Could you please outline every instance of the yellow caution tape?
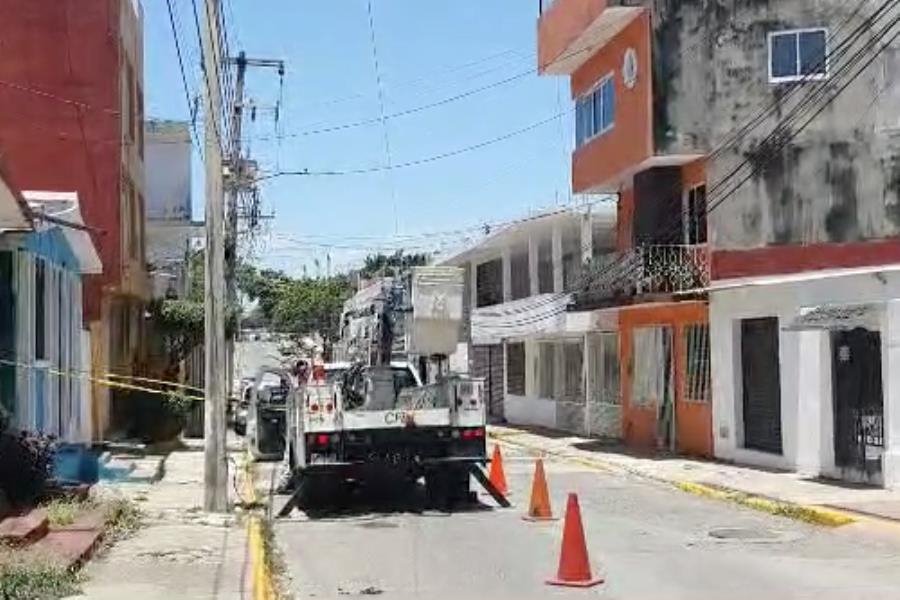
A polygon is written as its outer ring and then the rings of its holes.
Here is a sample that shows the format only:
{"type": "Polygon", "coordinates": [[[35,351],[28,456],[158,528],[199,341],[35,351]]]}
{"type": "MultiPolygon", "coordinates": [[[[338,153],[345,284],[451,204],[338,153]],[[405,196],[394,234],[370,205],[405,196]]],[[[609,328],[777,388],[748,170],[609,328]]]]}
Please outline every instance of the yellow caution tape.
{"type": "MultiPolygon", "coordinates": [[[[107,378],[95,377],[82,371],[74,370],[65,371],[48,367],[44,369],[50,374],[65,377],[71,377],[81,379],[86,379],[89,381],[112,388],[132,390],[161,395],[170,395],[173,390],[164,390],[131,384],[112,380],[107,378]]],[[[0,359],[0,364],[30,369],[41,368],[36,365],[0,359]]],[[[184,395],[184,398],[196,401],[203,401],[206,399],[202,396],[190,395],[184,395]]],[[[160,380],[151,380],[148,378],[140,378],[134,377],[134,379],[152,381],[163,383],[168,385],[173,383],[160,380]]],[[[200,389],[194,387],[191,389],[200,389]]]]}

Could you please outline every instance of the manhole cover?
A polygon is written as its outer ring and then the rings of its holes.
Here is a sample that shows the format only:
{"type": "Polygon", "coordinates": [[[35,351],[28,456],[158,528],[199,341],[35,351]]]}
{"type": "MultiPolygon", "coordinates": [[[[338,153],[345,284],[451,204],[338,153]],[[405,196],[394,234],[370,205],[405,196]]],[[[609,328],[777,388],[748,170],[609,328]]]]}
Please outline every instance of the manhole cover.
{"type": "Polygon", "coordinates": [[[360,527],[367,528],[375,529],[382,528],[396,528],[400,526],[396,523],[385,521],[368,521],[359,525],[360,527]]]}
{"type": "Polygon", "coordinates": [[[760,528],[723,527],[710,530],[708,535],[713,538],[723,540],[754,541],[768,541],[780,539],[780,535],[776,532],[760,528]]]}

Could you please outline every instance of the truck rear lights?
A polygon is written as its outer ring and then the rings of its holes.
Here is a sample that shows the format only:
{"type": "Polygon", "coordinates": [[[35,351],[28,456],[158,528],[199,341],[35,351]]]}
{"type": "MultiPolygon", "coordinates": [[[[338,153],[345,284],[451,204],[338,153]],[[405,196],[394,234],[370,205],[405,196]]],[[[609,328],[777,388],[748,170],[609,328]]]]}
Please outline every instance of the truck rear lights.
{"type": "Polygon", "coordinates": [[[330,438],[328,434],[318,434],[316,437],[316,441],[319,446],[324,446],[328,445],[330,438]]]}
{"type": "Polygon", "coordinates": [[[319,404],[315,403],[313,403],[309,405],[309,411],[313,413],[317,413],[319,410],[319,404]]]}
{"type": "Polygon", "coordinates": [[[333,404],[331,403],[327,403],[325,406],[325,411],[329,413],[333,412],[334,408],[333,404]]]}
{"type": "Polygon", "coordinates": [[[480,439],[484,437],[484,430],[480,428],[473,429],[466,429],[462,430],[461,435],[462,439],[467,440],[480,439]]]}

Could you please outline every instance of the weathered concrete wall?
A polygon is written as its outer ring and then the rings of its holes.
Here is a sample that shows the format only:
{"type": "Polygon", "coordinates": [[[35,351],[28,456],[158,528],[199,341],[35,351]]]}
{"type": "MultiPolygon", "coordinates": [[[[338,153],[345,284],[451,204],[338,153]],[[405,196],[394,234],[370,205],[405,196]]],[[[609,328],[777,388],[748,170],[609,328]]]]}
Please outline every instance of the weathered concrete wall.
{"type": "MultiPolygon", "coordinates": [[[[858,3],[839,0],[647,0],[654,10],[654,130],[657,153],[711,152],[733,132],[774,103],[775,113],[709,164],[711,187],[747,157],[753,166],[751,179],[710,214],[711,241],[716,249],[742,249],[773,245],[861,241],[900,234],[900,102],[896,102],[900,70],[900,54],[895,44],[874,60],[871,55],[885,40],[877,40],[877,30],[888,24],[896,13],[896,9],[870,27],[847,50],[831,58],[831,94],[839,84],[834,72],[857,48],[869,47],[864,73],[782,151],[772,152],[765,140],[779,120],[817,84],[810,84],[791,94],[792,85],[769,83],[768,34],[774,31],[823,26],[829,29],[829,49],[835,48],[881,4],[869,3],[857,14],[858,3]]],[[[710,194],[713,204],[730,186],[710,194]]]]}

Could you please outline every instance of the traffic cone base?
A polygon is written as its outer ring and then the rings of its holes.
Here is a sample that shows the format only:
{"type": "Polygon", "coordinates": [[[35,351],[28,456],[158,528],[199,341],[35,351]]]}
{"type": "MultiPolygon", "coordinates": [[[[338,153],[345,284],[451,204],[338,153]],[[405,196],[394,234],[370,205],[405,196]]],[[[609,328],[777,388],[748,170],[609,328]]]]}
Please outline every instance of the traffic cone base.
{"type": "Polygon", "coordinates": [[[523,520],[531,522],[547,522],[558,521],[560,517],[552,516],[539,516],[523,515],[522,518],[523,520]]]}
{"type": "Polygon", "coordinates": [[[549,579],[545,581],[546,584],[556,586],[580,588],[587,588],[596,586],[604,582],[604,578],[597,578],[585,581],[565,581],[557,579],[549,579]]]}

